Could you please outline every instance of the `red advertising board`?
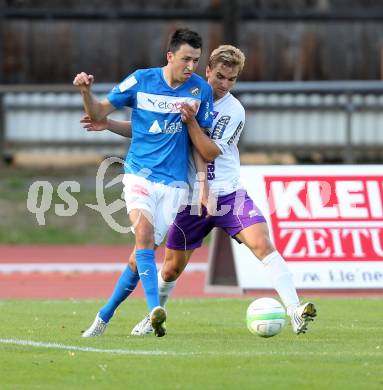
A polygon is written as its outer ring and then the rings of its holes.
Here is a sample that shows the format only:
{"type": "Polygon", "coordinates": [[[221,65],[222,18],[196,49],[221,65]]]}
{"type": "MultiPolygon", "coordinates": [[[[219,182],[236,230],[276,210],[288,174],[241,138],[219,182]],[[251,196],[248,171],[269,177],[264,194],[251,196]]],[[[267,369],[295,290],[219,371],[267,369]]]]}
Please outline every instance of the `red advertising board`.
{"type": "MultiPolygon", "coordinates": [[[[287,262],[298,288],[383,288],[383,166],[378,165],[350,166],[352,165],[332,166],[241,166],[241,180],[249,194],[266,217],[274,244],[287,262]]],[[[238,279],[241,288],[246,289],[269,288],[270,284],[261,264],[244,245],[238,245],[232,239],[232,246],[238,279]]]]}
{"type": "Polygon", "coordinates": [[[299,261],[303,260],[318,261],[333,259],[338,261],[369,260],[382,261],[383,254],[383,176],[356,176],[352,177],[331,175],[321,176],[295,176],[288,175],[284,176],[264,176],[269,205],[271,227],[278,250],[289,260],[299,261]]]}

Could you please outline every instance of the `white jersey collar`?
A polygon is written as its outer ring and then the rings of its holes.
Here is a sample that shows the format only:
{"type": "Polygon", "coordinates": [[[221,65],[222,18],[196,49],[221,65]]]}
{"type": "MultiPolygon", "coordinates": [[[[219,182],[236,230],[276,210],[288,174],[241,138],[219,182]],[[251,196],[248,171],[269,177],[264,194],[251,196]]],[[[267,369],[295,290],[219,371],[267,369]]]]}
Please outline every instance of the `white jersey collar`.
{"type": "Polygon", "coordinates": [[[227,92],[223,97],[215,101],[214,101],[213,105],[217,105],[221,103],[227,99],[231,96],[232,96],[230,92],[227,92]]]}

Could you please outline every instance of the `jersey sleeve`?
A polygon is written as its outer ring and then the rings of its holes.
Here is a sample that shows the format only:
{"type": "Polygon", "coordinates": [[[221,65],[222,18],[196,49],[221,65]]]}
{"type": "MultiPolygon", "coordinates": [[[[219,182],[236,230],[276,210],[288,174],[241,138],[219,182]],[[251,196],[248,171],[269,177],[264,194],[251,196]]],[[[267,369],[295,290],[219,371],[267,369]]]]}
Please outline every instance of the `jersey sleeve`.
{"type": "Polygon", "coordinates": [[[214,127],[211,134],[211,138],[216,144],[219,148],[222,154],[229,149],[232,144],[237,144],[240,136],[244,127],[245,121],[245,111],[242,105],[237,105],[234,110],[229,111],[220,117],[214,127]]]}
{"type": "Polygon", "coordinates": [[[134,73],[125,78],[121,83],[117,85],[111,90],[107,96],[107,98],[112,105],[118,109],[125,107],[123,106],[133,107],[136,100],[137,88],[139,80],[139,76],[138,72],[134,72],[134,73]]]}
{"type": "Polygon", "coordinates": [[[201,95],[201,101],[199,109],[197,114],[196,119],[200,127],[208,129],[212,128],[213,116],[213,97],[211,88],[207,83],[201,95]]]}

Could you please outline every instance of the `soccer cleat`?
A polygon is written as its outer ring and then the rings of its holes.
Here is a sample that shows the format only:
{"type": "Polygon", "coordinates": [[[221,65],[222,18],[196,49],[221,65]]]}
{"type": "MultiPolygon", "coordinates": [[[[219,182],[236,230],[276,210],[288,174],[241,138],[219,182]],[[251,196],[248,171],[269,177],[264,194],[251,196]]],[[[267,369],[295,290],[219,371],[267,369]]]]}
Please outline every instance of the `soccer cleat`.
{"type": "Polygon", "coordinates": [[[90,327],[82,334],[82,337],[97,337],[103,335],[108,324],[109,323],[104,322],[99,316],[98,312],[94,321],[90,327]]]}
{"type": "Polygon", "coordinates": [[[153,328],[150,321],[150,315],[147,315],[144,319],[137,324],[135,326],[132,330],[131,333],[131,335],[136,336],[141,336],[148,335],[153,333],[153,328]]]}
{"type": "Polygon", "coordinates": [[[150,322],[154,331],[155,336],[159,337],[163,337],[166,333],[165,323],[166,319],[166,312],[164,308],[160,306],[157,306],[151,311],[150,316],[150,322]]]}
{"type": "Polygon", "coordinates": [[[291,317],[291,322],[293,330],[296,334],[306,333],[307,329],[308,323],[313,320],[316,315],[316,309],[313,303],[309,302],[299,306],[292,312],[291,317]]]}

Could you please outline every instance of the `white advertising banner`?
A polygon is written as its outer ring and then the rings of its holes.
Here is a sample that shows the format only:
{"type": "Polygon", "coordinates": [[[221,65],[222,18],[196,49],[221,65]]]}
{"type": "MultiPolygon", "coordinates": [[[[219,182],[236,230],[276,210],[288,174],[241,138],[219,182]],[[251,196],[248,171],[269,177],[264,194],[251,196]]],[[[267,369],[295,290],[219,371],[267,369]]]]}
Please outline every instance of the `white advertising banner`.
{"type": "MultiPolygon", "coordinates": [[[[241,180],[250,195],[267,219],[272,239],[278,250],[288,263],[289,268],[293,274],[296,287],[308,289],[355,288],[383,288],[383,166],[373,165],[355,166],[351,165],[339,166],[241,166],[241,180]]],[[[248,249],[232,240],[234,258],[239,285],[243,289],[259,289],[272,288],[260,262],[256,261],[248,249]]]]}

